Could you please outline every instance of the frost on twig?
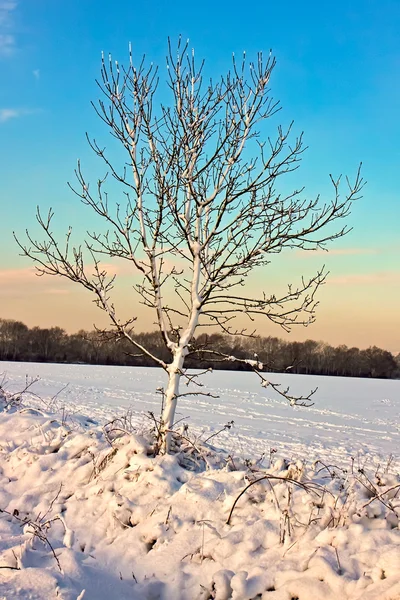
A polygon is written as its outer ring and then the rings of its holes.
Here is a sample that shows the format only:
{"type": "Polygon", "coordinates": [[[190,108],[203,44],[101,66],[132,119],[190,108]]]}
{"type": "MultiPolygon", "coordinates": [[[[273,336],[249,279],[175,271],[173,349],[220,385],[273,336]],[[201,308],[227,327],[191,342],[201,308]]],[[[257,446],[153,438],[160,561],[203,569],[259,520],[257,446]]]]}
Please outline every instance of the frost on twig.
{"type": "MultiPolygon", "coordinates": [[[[56,521],[60,521],[66,530],[65,520],[60,515],[56,515],[50,518],[46,518],[51,511],[54,503],[57,499],[62,489],[62,485],[60,485],[58,492],[50,504],[48,509],[44,515],[38,515],[36,519],[32,519],[29,517],[21,517],[17,508],[12,512],[0,507],[0,513],[6,514],[14,520],[18,522],[23,529],[24,534],[28,537],[28,540],[32,546],[35,539],[38,539],[41,543],[49,548],[60,572],[62,572],[61,564],[51,541],[50,542],[49,533],[51,527],[56,521]]],[[[20,568],[18,565],[16,568],[20,568]]]]}
{"type": "Polygon", "coordinates": [[[261,380],[261,386],[265,388],[271,387],[278,395],[288,401],[291,406],[296,406],[309,407],[313,405],[312,398],[319,388],[315,388],[305,395],[295,396],[290,391],[290,387],[282,388],[281,384],[275,383],[265,377],[262,372],[264,365],[256,359],[245,359],[226,354],[218,350],[213,349],[201,348],[200,350],[192,349],[192,353],[196,352],[200,355],[204,355],[208,354],[218,359],[223,362],[234,362],[248,366],[261,380]]]}
{"type": "Polygon", "coordinates": [[[26,375],[24,387],[20,391],[13,393],[7,390],[7,385],[6,374],[0,374],[0,409],[1,409],[7,412],[13,409],[21,409],[23,404],[24,397],[31,395],[32,397],[39,398],[31,389],[39,380],[39,377],[30,378],[26,375]]]}

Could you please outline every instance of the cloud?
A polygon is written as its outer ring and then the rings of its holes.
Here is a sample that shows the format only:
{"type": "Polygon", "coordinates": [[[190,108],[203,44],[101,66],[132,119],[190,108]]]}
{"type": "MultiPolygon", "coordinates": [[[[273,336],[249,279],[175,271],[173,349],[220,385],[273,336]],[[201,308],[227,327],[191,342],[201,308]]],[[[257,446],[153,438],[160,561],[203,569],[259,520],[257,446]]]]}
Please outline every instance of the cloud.
{"type": "Polygon", "coordinates": [[[46,277],[38,277],[34,267],[26,267],[28,268],[4,269],[0,269],[0,297],[23,297],[39,295],[65,295],[70,293],[70,290],[64,287],[65,282],[58,278],[46,277]]]}
{"type": "Polygon", "coordinates": [[[328,277],[327,284],[340,285],[371,285],[394,284],[400,284],[400,271],[383,271],[379,272],[362,274],[352,274],[333,277],[328,277]]]}
{"type": "Polygon", "coordinates": [[[32,280],[32,278],[36,277],[35,270],[32,266],[28,268],[12,269],[0,269],[0,286],[6,285],[12,283],[26,282],[28,280],[32,280]]]}
{"type": "Polygon", "coordinates": [[[51,288],[47,290],[46,289],[46,294],[55,295],[68,295],[72,292],[70,290],[59,288],[51,288]]]}
{"type": "Polygon", "coordinates": [[[12,14],[18,4],[13,0],[0,0],[0,55],[4,55],[4,56],[12,54],[15,47],[15,38],[13,34],[10,30],[12,26],[12,14]]]}
{"type": "Polygon", "coordinates": [[[40,69],[36,69],[32,71],[33,75],[36,80],[39,80],[40,76],[40,69]]]}
{"type": "Polygon", "coordinates": [[[4,26],[8,24],[10,20],[10,16],[17,6],[17,2],[14,0],[0,0],[0,25],[4,26]]]}
{"type": "Polygon", "coordinates": [[[0,122],[2,123],[17,117],[21,115],[17,109],[12,109],[2,108],[4,109],[0,109],[0,122]]]}
{"type": "Polygon", "coordinates": [[[30,109],[14,108],[0,108],[0,123],[4,123],[10,120],[18,118],[36,113],[40,111],[30,109]]]}
{"type": "Polygon", "coordinates": [[[8,55],[12,53],[15,47],[15,39],[13,35],[0,33],[0,55],[8,55]]]}
{"type": "Polygon", "coordinates": [[[327,251],[322,249],[318,249],[314,251],[298,250],[294,253],[299,257],[303,258],[306,256],[310,257],[317,256],[339,256],[362,255],[373,255],[377,254],[381,251],[376,248],[339,248],[337,249],[331,249],[327,251]]]}

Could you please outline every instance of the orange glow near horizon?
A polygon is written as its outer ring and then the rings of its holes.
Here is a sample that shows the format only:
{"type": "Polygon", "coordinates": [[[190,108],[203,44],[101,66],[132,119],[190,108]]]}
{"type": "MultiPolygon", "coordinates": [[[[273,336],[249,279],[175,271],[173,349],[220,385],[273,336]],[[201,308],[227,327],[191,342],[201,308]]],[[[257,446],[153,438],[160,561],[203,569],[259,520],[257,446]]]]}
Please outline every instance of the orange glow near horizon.
{"type": "MultiPolygon", "coordinates": [[[[349,275],[333,275],[319,291],[316,323],[308,327],[294,326],[290,334],[286,334],[280,327],[265,320],[256,323],[257,333],[264,336],[272,336],[295,341],[310,339],[326,342],[334,346],[342,344],[364,348],[375,345],[397,354],[400,350],[400,315],[395,298],[400,298],[400,272],[391,272],[385,274],[349,275]]],[[[30,326],[50,327],[59,326],[71,334],[81,329],[91,330],[95,324],[101,327],[107,326],[107,318],[93,303],[90,293],[60,278],[48,277],[36,277],[32,268],[0,270],[1,318],[19,320],[30,326]]],[[[127,276],[124,286],[116,289],[115,300],[123,319],[133,315],[137,317],[136,328],[138,332],[156,330],[155,317],[151,311],[140,305],[130,287],[127,276]]],[[[240,315],[237,319],[237,326],[252,329],[255,325],[240,315]]],[[[251,293],[255,281],[253,276],[249,281],[247,293],[251,293]]]]}

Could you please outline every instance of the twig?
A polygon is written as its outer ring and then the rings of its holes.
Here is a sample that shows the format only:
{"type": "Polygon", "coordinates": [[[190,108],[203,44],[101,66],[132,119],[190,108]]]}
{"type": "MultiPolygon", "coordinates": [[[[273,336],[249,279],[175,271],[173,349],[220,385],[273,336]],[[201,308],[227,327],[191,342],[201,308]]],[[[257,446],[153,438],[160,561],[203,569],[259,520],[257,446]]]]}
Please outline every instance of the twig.
{"type": "Polygon", "coordinates": [[[231,508],[226,524],[230,525],[230,521],[235,507],[238,501],[244,494],[248,489],[257,483],[266,480],[276,480],[291,483],[299,487],[304,490],[308,493],[312,492],[317,493],[313,488],[314,487],[325,492],[325,488],[317,484],[310,482],[306,484],[287,477],[277,476],[267,474],[249,483],[240,493],[236,498],[231,508]]]}

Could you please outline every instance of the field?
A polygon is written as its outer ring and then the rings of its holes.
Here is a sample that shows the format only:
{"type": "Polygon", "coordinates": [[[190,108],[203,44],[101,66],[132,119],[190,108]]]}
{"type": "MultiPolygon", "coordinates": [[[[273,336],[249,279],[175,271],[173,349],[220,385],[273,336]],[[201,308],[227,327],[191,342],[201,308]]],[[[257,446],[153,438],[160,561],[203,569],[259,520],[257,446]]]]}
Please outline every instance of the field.
{"type": "Polygon", "coordinates": [[[261,386],[253,373],[219,371],[203,376],[204,390],[219,397],[190,396],[179,401],[181,452],[169,457],[151,457],[150,411],[159,416],[160,394],[155,391],[166,383],[159,369],[15,363],[1,363],[0,372],[5,372],[3,410],[0,414],[0,562],[0,598],[94,599],[119,598],[174,600],[253,600],[331,599],[399,600],[400,544],[399,536],[400,482],[398,474],[400,382],[271,374],[271,379],[299,394],[318,387],[312,408],[291,408],[285,401],[261,386]],[[5,408],[14,394],[25,388],[27,378],[40,378],[30,389],[21,406],[5,408]],[[234,426],[207,440],[232,420],[234,426]],[[120,416],[118,435],[116,426],[104,425],[120,416]],[[248,484],[250,489],[234,502],[248,484]]]}
{"type": "MultiPolygon", "coordinates": [[[[387,460],[389,454],[398,452],[399,434],[400,380],[372,380],[353,378],[338,378],[292,375],[271,375],[272,380],[281,383],[284,388],[289,385],[294,393],[305,393],[317,387],[314,406],[310,408],[292,408],[272,391],[263,389],[254,373],[216,371],[203,376],[204,390],[220,397],[216,400],[205,397],[181,399],[178,406],[178,418],[182,418],[198,432],[203,429],[214,431],[233,419],[235,424],[229,433],[217,438],[217,443],[229,451],[233,450],[254,458],[274,447],[287,457],[321,457],[326,451],[332,460],[347,461],[349,456],[365,455],[371,459],[387,460]]],[[[159,369],[74,365],[3,363],[0,370],[6,373],[11,392],[21,390],[25,385],[26,376],[41,378],[33,389],[43,400],[48,400],[67,384],[58,397],[58,405],[65,405],[68,414],[88,414],[102,423],[131,408],[142,422],[141,412],[153,411],[157,417],[160,411],[160,396],[155,390],[165,384],[164,372],[159,369]]]]}

